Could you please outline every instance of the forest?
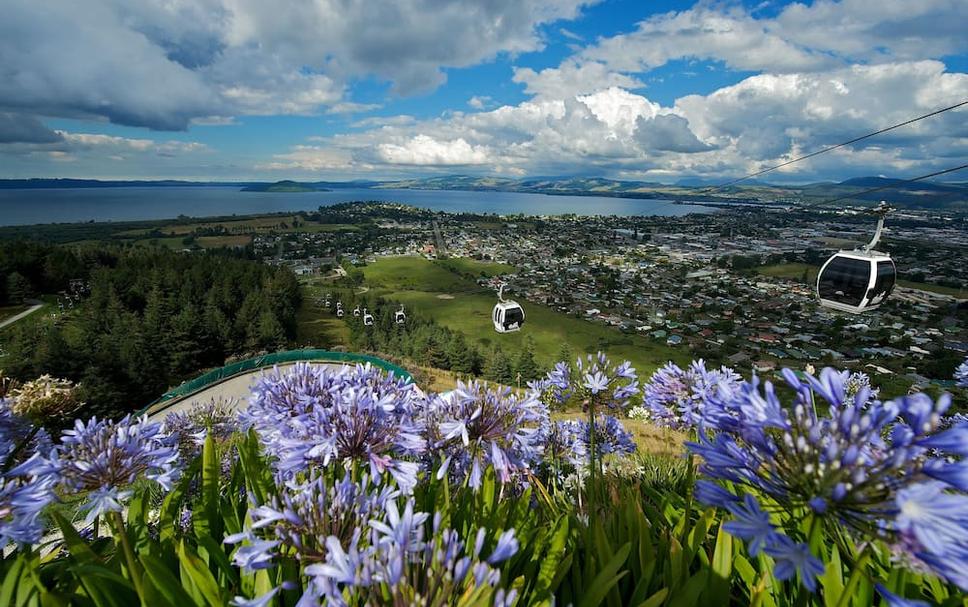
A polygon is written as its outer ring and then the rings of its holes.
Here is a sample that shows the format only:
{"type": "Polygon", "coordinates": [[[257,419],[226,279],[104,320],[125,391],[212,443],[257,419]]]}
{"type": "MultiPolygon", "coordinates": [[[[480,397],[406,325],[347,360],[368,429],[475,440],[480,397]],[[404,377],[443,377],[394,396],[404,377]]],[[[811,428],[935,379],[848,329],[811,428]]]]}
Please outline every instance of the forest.
{"type": "Polygon", "coordinates": [[[0,359],[0,367],[12,378],[27,379],[46,373],[80,383],[80,398],[88,403],[85,415],[114,416],[142,408],[172,386],[199,373],[202,369],[222,365],[228,357],[282,348],[294,337],[300,294],[298,282],[288,269],[275,268],[227,251],[184,255],[157,248],[98,246],[61,247],[22,242],[0,242],[0,305],[19,303],[25,298],[44,295],[65,308],[39,320],[30,318],[2,330],[0,338],[7,355],[0,359]]]}

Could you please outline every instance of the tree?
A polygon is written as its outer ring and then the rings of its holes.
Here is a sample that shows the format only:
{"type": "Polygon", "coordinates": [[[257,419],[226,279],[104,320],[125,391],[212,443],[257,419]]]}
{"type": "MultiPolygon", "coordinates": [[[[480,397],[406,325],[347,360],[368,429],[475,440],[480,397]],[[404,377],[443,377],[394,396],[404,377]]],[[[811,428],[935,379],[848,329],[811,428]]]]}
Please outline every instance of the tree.
{"type": "Polygon", "coordinates": [[[452,338],[448,352],[448,359],[451,370],[462,373],[472,373],[474,368],[474,354],[467,344],[463,334],[458,332],[452,338]]]}
{"type": "Polygon", "coordinates": [[[514,380],[514,372],[510,360],[501,349],[497,349],[486,361],[483,372],[486,379],[507,385],[511,385],[514,380]]]}
{"type": "Polygon", "coordinates": [[[519,355],[515,365],[515,373],[519,375],[522,382],[529,381],[537,378],[540,373],[539,368],[534,358],[533,351],[533,346],[532,341],[528,340],[519,355]]]}
{"type": "Polygon", "coordinates": [[[7,276],[6,287],[6,292],[9,301],[15,304],[19,304],[32,295],[32,289],[30,283],[23,275],[15,271],[7,276]]]}

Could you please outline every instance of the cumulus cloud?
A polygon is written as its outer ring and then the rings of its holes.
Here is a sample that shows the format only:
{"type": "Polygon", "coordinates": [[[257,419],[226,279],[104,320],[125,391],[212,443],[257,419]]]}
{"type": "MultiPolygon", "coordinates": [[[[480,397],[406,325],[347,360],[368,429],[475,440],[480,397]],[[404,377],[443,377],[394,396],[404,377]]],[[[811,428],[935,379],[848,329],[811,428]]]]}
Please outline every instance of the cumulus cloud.
{"type": "Polygon", "coordinates": [[[612,87],[619,87],[629,89],[635,89],[645,86],[637,78],[611,70],[605,64],[593,61],[589,62],[580,62],[568,59],[557,68],[547,68],[537,72],[530,68],[515,68],[512,80],[525,85],[525,92],[536,97],[555,99],[561,99],[576,95],[591,93],[612,87]]]}
{"type": "Polygon", "coordinates": [[[968,20],[968,3],[958,0],[930,0],[914,3],[904,0],[841,0],[818,0],[811,4],[791,3],[774,18],[758,18],[741,7],[726,8],[701,4],[690,10],[661,14],[640,22],[633,32],[604,39],[580,53],[579,61],[595,61],[603,63],[611,70],[625,73],[646,71],[678,59],[697,59],[719,61],[734,69],[783,73],[798,73],[831,69],[858,62],[872,63],[905,61],[941,57],[964,50],[964,25],[968,20]]]}
{"type": "Polygon", "coordinates": [[[637,118],[635,133],[636,139],[644,149],[649,150],[678,152],[689,153],[709,150],[711,146],[702,142],[689,128],[687,120],[674,114],[657,115],[651,119],[637,118]]]}
{"type": "MultiPolygon", "coordinates": [[[[632,179],[676,179],[684,175],[719,177],[742,174],[908,118],[968,98],[968,75],[947,72],[943,63],[933,60],[892,64],[860,65],[830,71],[792,74],[760,74],[705,95],[688,95],[665,107],[643,95],[616,87],[562,99],[535,98],[512,106],[421,121],[407,120],[358,132],[317,139],[321,149],[342,151],[349,159],[347,168],[394,172],[406,166],[446,171],[461,165],[469,172],[508,174],[593,174],[632,179]]],[[[860,145],[795,165],[785,174],[787,179],[809,180],[824,177],[899,172],[936,167],[954,154],[968,150],[968,110],[946,114],[860,145]]],[[[276,168],[295,167],[280,162],[276,168]]]]}
{"type": "Polygon", "coordinates": [[[143,2],[48,0],[11,0],[3,5],[0,27],[0,108],[50,116],[106,119],[121,124],[163,130],[184,130],[194,119],[245,114],[297,114],[368,109],[345,98],[347,81],[371,76],[391,82],[399,94],[431,90],[446,79],[442,68],[474,65],[503,53],[521,53],[543,48],[539,25],[576,16],[587,0],[496,0],[485,3],[432,0],[320,0],[313,2],[272,3],[261,0],[147,0],[143,2]]]}
{"type": "Polygon", "coordinates": [[[378,156],[388,164],[448,166],[475,165],[487,163],[489,156],[487,150],[482,146],[472,146],[463,138],[447,141],[441,141],[429,136],[420,134],[401,144],[384,143],[378,146],[378,156]]]}

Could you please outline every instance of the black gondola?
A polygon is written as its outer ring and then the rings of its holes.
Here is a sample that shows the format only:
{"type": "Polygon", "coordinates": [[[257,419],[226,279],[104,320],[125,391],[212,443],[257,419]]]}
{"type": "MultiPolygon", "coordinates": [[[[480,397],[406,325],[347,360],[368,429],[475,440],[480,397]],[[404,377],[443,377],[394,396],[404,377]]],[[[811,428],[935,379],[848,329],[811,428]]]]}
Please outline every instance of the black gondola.
{"type": "Polygon", "coordinates": [[[877,229],[871,241],[861,249],[849,251],[840,251],[829,258],[821,268],[817,280],[817,294],[822,305],[837,310],[854,313],[859,313],[877,308],[892,292],[896,282],[896,267],[889,254],[874,250],[884,229],[884,219],[891,209],[883,201],[874,211],[879,217],[877,229]]]}
{"type": "Polygon", "coordinates": [[[516,302],[512,300],[505,300],[503,297],[503,285],[500,286],[498,294],[499,301],[494,307],[492,313],[492,319],[495,330],[500,333],[505,333],[519,331],[525,320],[525,314],[523,308],[516,302]]]}

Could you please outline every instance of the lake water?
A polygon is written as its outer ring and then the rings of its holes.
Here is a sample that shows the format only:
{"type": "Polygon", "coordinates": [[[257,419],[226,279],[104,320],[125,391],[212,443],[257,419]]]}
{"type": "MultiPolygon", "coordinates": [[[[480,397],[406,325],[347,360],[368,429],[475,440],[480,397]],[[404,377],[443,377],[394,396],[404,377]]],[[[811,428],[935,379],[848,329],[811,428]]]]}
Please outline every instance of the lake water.
{"type": "Polygon", "coordinates": [[[672,201],[589,196],[565,196],[510,192],[472,191],[410,190],[347,188],[324,192],[290,193],[240,192],[238,186],[186,186],[182,187],[142,187],[35,189],[0,189],[0,225],[13,225],[89,221],[118,221],[173,218],[182,215],[196,217],[240,215],[308,210],[342,202],[369,200],[397,202],[440,211],[508,214],[547,215],[572,213],[586,215],[653,215],[676,216],[700,212],[715,212],[715,208],[689,205],[676,205],[672,201]]]}

